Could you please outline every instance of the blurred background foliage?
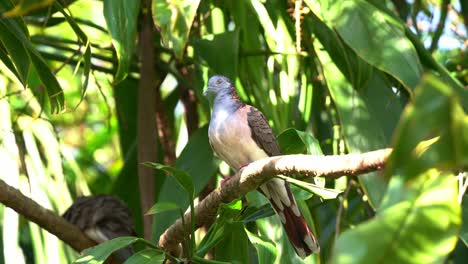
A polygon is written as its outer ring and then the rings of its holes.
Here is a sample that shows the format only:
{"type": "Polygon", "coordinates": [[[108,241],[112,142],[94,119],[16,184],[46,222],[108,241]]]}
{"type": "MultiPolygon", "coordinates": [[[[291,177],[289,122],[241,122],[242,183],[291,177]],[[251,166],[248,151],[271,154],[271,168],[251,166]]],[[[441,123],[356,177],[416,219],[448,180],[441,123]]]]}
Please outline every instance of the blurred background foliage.
{"type": "MultiPolygon", "coordinates": [[[[142,236],[142,214],[139,202],[137,153],[147,148],[157,148],[158,159],[151,162],[165,163],[188,173],[193,181],[195,196],[201,199],[218,183],[214,180],[230,174],[229,169],[213,155],[207,137],[209,106],[201,94],[210,75],[223,74],[234,80],[241,98],[264,112],[277,135],[284,153],[334,154],[357,153],[393,146],[395,151],[384,174],[371,173],[355,178],[315,181],[314,193],[294,188],[304,214],[320,240],[321,252],[304,260],[296,257],[269,205],[254,191],[246,199],[223,207],[211,230],[197,233],[197,244],[192,256],[199,261],[210,249],[216,260],[237,262],[284,263],[354,262],[359,263],[387,262],[442,263],[448,258],[451,263],[463,263],[468,257],[468,237],[466,195],[468,176],[459,169],[467,169],[468,50],[467,45],[468,5],[466,1],[428,0],[405,1],[255,0],[224,1],[212,0],[153,0],[151,11],[141,6],[139,1],[111,0],[7,0],[0,4],[0,178],[44,206],[61,215],[78,195],[115,194],[130,205],[138,232],[142,236]],[[137,146],[138,100],[141,60],[137,37],[142,27],[140,14],[151,12],[156,29],[153,41],[156,99],[158,145],[137,146]]],[[[0,206],[0,263],[71,263],[78,256],[57,238],[22,218],[10,209],[0,206]]],[[[187,194],[173,178],[156,171],[156,201],[175,204],[184,211],[190,203],[187,194]]],[[[179,215],[174,211],[157,214],[154,218],[152,241],[157,242],[161,234],[179,215]]]]}

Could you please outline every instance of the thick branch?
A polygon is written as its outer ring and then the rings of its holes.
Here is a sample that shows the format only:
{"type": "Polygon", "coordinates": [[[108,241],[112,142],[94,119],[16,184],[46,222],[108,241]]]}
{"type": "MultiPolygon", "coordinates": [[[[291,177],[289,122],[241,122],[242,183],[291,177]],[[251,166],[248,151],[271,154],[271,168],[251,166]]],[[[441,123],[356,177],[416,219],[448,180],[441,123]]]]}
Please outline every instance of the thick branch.
{"type": "MultiPolygon", "coordinates": [[[[199,228],[206,223],[213,220],[216,216],[217,210],[221,203],[228,203],[243,196],[248,192],[255,189],[264,182],[279,174],[290,176],[298,174],[308,177],[324,177],[337,178],[343,176],[349,176],[358,175],[382,169],[391,152],[391,149],[384,149],[361,154],[353,154],[333,156],[291,155],[272,157],[256,161],[237,173],[221,187],[216,189],[211,193],[195,207],[195,228],[199,228]]],[[[182,221],[179,218],[173,225],[168,228],[160,238],[159,245],[167,251],[172,253],[178,251],[178,244],[183,240],[184,236],[182,221]]],[[[187,212],[184,217],[187,231],[190,225],[190,212],[187,212]]]]}
{"type": "Polygon", "coordinates": [[[31,199],[23,195],[21,192],[5,183],[4,181],[0,180],[0,202],[6,206],[11,208],[21,215],[53,234],[77,251],[80,252],[85,249],[96,245],[95,243],[85,236],[80,229],[69,223],[64,219],[53,212],[41,206],[31,199]]]}

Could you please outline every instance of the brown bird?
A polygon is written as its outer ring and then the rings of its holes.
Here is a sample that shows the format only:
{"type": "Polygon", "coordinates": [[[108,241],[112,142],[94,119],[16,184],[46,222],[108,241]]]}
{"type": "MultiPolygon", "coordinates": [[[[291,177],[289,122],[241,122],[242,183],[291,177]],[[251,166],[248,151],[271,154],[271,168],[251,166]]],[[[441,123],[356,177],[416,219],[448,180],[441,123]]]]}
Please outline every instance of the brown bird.
{"type": "MultiPolygon", "coordinates": [[[[92,240],[99,244],[108,240],[123,236],[135,236],[136,234],[130,210],[121,200],[113,196],[107,195],[99,195],[95,196],[85,196],[77,198],[73,204],[67,209],[63,216],[66,220],[80,229],[92,240]]],[[[117,251],[115,255],[123,261],[135,253],[133,249],[129,246],[117,251]]]]}
{"type": "MultiPolygon", "coordinates": [[[[240,101],[233,84],[227,77],[217,75],[210,78],[204,94],[212,104],[212,114],[209,126],[209,141],[214,151],[223,160],[235,171],[254,161],[271,156],[281,155],[278,143],[264,115],[257,109],[240,101]]],[[[272,206],[282,222],[290,241],[298,255],[302,258],[320,250],[318,242],[308,226],[298,207],[287,182],[277,178],[273,178],[259,187],[259,191],[268,198],[272,206]]]]}

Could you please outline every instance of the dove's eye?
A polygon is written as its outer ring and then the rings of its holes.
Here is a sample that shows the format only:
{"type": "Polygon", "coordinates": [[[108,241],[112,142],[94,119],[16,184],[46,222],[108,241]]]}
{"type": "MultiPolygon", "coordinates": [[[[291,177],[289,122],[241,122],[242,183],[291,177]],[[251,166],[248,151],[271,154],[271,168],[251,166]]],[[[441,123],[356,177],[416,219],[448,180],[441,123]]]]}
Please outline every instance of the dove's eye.
{"type": "Polygon", "coordinates": [[[222,79],[218,79],[216,82],[216,84],[221,84],[222,83],[222,79]]]}

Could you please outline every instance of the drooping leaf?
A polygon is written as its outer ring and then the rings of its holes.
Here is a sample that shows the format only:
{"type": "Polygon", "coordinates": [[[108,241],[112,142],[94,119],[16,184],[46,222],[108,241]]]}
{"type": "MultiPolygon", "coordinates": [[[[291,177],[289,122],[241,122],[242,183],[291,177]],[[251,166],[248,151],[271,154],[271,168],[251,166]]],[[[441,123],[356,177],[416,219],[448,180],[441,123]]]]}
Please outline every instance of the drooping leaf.
{"type": "Polygon", "coordinates": [[[152,9],[155,24],[161,31],[163,39],[164,45],[169,48],[173,49],[175,54],[178,59],[182,58],[188,38],[198,7],[200,0],[185,0],[181,1],[173,0],[168,1],[164,0],[153,0],[153,11],[152,9]]]}
{"type": "Polygon", "coordinates": [[[104,0],[104,15],[110,34],[112,37],[112,42],[116,50],[118,61],[119,61],[114,81],[119,82],[126,78],[129,70],[130,63],[134,54],[135,43],[136,41],[138,12],[140,1],[112,0],[104,0]]]}
{"type": "Polygon", "coordinates": [[[0,58],[24,86],[26,86],[29,75],[31,63],[26,47],[24,45],[15,33],[15,29],[11,27],[14,25],[14,21],[10,21],[10,23],[5,23],[4,19],[0,19],[0,41],[3,45],[5,47],[6,53],[2,50],[0,52],[2,55],[0,58]],[[9,59],[7,55],[11,56],[9,59]]]}
{"type": "Polygon", "coordinates": [[[245,230],[246,232],[250,241],[254,246],[256,249],[258,257],[258,263],[261,264],[265,264],[274,263],[278,253],[277,249],[274,246],[271,242],[263,240],[263,239],[253,233],[249,232],[246,228],[245,230]]]}
{"type": "Polygon", "coordinates": [[[82,86],[81,98],[80,102],[82,101],[86,92],[89,80],[90,71],[91,67],[91,45],[89,40],[87,36],[76,22],[72,16],[70,16],[58,2],[55,2],[54,7],[58,9],[65,18],[72,28],[76,35],[83,45],[85,50],[82,57],[83,59],[83,77],[84,75],[82,86]]]}

